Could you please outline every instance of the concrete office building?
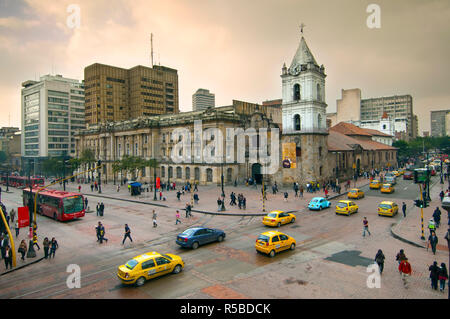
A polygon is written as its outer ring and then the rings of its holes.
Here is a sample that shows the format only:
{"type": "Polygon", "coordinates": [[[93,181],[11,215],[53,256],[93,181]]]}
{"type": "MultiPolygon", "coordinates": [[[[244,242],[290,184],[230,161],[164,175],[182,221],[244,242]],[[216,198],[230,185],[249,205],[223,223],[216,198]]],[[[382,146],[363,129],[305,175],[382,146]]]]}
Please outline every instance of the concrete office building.
{"type": "Polygon", "coordinates": [[[198,89],[192,96],[192,107],[193,111],[203,110],[209,107],[215,107],[215,95],[209,92],[209,90],[205,89],[198,89]]]}
{"type": "Polygon", "coordinates": [[[47,75],[40,77],[40,81],[34,81],[30,80],[22,83],[21,99],[22,123],[21,148],[21,155],[26,164],[34,163],[34,173],[39,173],[38,165],[44,158],[53,157],[75,156],[75,143],[73,135],[76,130],[85,129],[84,112],[84,84],[78,80],[65,78],[60,75],[47,75]]]}
{"type": "Polygon", "coordinates": [[[435,137],[444,136],[450,136],[450,110],[441,110],[439,111],[431,111],[431,136],[435,137]]]}
{"type": "Polygon", "coordinates": [[[86,92],[85,96],[86,108],[86,122],[88,125],[133,119],[143,116],[149,116],[167,114],[175,114],[179,112],[178,81],[178,77],[177,70],[162,66],[154,65],[153,68],[138,65],[130,69],[125,69],[113,66],[96,63],[88,66],[84,70],[85,86],[86,92]]]}

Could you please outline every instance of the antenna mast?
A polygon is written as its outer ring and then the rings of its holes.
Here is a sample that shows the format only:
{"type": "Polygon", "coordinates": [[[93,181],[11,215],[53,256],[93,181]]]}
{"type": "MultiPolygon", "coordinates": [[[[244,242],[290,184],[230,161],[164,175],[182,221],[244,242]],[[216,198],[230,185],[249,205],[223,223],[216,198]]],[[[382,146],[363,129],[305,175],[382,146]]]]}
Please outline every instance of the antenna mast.
{"type": "Polygon", "coordinates": [[[151,32],[151,67],[153,67],[153,35],[151,32]]]}

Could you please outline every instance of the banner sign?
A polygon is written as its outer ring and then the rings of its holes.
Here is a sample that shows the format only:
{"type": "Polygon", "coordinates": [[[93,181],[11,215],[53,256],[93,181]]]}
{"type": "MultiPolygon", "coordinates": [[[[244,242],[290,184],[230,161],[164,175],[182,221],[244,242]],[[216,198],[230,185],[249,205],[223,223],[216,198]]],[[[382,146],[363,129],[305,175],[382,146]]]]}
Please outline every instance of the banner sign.
{"type": "Polygon", "coordinates": [[[159,189],[161,185],[160,183],[160,179],[158,176],[156,179],[156,189],[159,189]]]}
{"type": "Polygon", "coordinates": [[[282,162],[283,168],[296,168],[296,143],[282,143],[282,162]]]}
{"type": "Polygon", "coordinates": [[[25,227],[29,226],[29,209],[26,205],[25,207],[18,207],[18,220],[19,228],[25,227]]]}

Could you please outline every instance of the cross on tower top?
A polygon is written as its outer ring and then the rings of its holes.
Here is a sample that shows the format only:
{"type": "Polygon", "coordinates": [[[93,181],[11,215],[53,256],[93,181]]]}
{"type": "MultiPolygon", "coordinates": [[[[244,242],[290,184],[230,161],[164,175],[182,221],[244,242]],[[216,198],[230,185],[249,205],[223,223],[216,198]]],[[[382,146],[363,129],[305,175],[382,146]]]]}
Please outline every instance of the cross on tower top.
{"type": "Polygon", "coordinates": [[[303,29],[306,25],[303,23],[302,24],[301,22],[300,27],[301,31],[300,29],[302,36],[303,34],[303,29]]]}

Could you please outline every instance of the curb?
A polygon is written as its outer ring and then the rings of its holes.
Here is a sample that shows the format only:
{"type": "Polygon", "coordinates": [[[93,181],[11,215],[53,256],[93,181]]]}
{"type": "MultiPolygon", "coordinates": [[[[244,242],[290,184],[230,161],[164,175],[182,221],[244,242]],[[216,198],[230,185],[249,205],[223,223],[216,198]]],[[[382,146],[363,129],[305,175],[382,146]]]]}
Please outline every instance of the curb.
{"type": "Polygon", "coordinates": [[[26,267],[30,265],[34,264],[41,261],[42,260],[46,258],[42,257],[41,258],[33,261],[24,265],[17,267],[5,272],[0,274],[0,276],[2,276],[15,271],[26,267]]]}

